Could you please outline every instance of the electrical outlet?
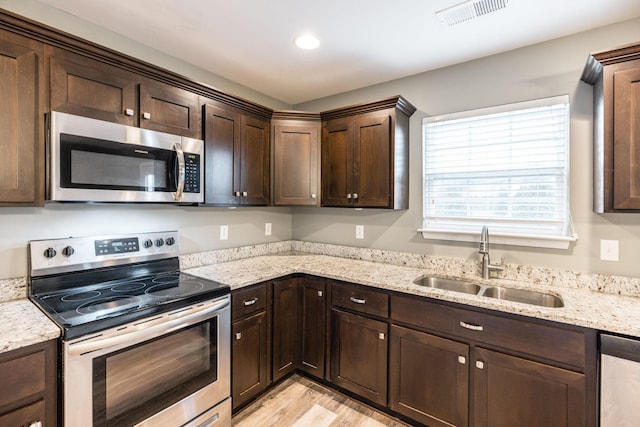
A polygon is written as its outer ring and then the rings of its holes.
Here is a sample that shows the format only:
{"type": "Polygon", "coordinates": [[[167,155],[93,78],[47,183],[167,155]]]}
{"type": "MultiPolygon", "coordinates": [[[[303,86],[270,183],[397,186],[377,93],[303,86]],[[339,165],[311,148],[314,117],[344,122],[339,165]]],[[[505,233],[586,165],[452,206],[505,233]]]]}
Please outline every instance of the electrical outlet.
{"type": "Polygon", "coordinates": [[[356,225],[356,239],[364,239],[364,226],[362,225],[356,225]]]}
{"type": "Polygon", "coordinates": [[[265,236],[271,236],[272,234],[272,223],[265,223],[265,236]]]}
{"type": "Polygon", "coordinates": [[[619,240],[600,240],[600,259],[604,261],[619,261],[619,240]]]}
{"type": "Polygon", "coordinates": [[[220,240],[228,240],[228,226],[226,225],[221,225],[220,228],[220,240]]]}

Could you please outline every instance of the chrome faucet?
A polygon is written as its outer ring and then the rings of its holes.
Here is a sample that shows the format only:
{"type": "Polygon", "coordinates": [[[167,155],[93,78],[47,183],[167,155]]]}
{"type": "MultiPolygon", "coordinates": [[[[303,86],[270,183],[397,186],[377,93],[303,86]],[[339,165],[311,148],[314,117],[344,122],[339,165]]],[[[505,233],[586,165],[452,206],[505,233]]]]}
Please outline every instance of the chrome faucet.
{"type": "Polygon", "coordinates": [[[487,226],[483,226],[481,234],[479,253],[482,254],[482,279],[490,279],[490,271],[501,271],[505,268],[501,265],[493,265],[490,263],[489,246],[489,234],[487,226]]]}

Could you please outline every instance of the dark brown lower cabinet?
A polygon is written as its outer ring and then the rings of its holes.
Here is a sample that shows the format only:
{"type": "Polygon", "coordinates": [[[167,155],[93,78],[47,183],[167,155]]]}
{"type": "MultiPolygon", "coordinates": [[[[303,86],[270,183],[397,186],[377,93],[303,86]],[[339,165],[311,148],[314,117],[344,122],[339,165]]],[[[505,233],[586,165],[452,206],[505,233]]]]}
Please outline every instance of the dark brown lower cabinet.
{"type": "Polygon", "coordinates": [[[473,377],[474,381],[474,427],[576,427],[592,424],[585,422],[585,378],[583,374],[477,347],[474,351],[473,377]]]}
{"type": "Polygon", "coordinates": [[[389,407],[393,410],[431,427],[468,426],[469,384],[469,345],[443,338],[426,333],[392,325],[390,333],[389,376],[389,407]]]}
{"type": "Polygon", "coordinates": [[[267,387],[269,379],[267,368],[267,321],[266,312],[262,311],[243,320],[233,322],[232,327],[232,400],[234,409],[261,393],[267,387]]]}
{"type": "Polygon", "coordinates": [[[299,333],[300,359],[298,366],[301,370],[319,378],[324,378],[325,374],[326,352],[326,344],[327,336],[326,331],[327,309],[326,280],[321,278],[304,276],[299,279],[300,295],[300,319],[299,323],[300,329],[299,333]]]}
{"type": "Polygon", "coordinates": [[[331,345],[331,381],[338,386],[355,393],[364,398],[381,405],[387,405],[387,363],[388,347],[387,343],[388,323],[340,311],[333,309],[332,314],[331,345]]]}
{"type": "Polygon", "coordinates": [[[299,358],[298,353],[298,342],[299,338],[298,329],[298,278],[289,278],[282,280],[277,280],[273,282],[273,332],[272,380],[276,381],[294,371],[296,367],[296,362],[299,358]]]}

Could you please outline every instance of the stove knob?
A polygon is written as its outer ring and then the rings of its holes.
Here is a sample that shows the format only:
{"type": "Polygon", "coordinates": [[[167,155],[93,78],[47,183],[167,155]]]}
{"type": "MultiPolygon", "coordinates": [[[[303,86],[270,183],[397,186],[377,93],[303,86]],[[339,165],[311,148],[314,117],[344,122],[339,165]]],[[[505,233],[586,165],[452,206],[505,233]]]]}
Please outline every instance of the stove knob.
{"type": "Polygon", "coordinates": [[[164,245],[164,240],[160,238],[155,241],[155,245],[158,247],[160,247],[164,245]]]}
{"type": "Polygon", "coordinates": [[[75,250],[70,246],[65,246],[67,247],[63,248],[62,253],[64,256],[69,257],[74,254],[75,250]]]}
{"type": "Polygon", "coordinates": [[[172,237],[170,237],[166,239],[166,244],[169,246],[173,245],[174,243],[175,245],[175,239],[172,237]]]}
{"type": "Polygon", "coordinates": [[[52,258],[56,256],[57,254],[56,250],[54,248],[50,247],[46,249],[45,250],[43,254],[46,258],[52,258]]]}
{"type": "Polygon", "coordinates": [[[146,239],[148,240],[145,240],[143,244],[144,248],[149,248],[153,246],[153,243],[151,239],[146,239]]]}

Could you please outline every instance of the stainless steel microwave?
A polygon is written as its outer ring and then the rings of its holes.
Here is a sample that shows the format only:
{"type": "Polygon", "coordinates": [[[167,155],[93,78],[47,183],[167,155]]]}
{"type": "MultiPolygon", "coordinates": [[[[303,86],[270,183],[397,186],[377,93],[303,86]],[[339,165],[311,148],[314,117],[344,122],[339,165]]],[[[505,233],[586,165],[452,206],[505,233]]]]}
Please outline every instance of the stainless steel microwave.
{"type": "Polygon", "coordinates": [[[203,180],[204,142],[200,140],[58,112],[51,112],[48,117],[49,136],[48,141],[48,174],[47,199],[53,201],[88,202],[101,202],[200,203],[204,201],[203,180]]]}

